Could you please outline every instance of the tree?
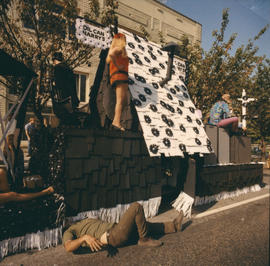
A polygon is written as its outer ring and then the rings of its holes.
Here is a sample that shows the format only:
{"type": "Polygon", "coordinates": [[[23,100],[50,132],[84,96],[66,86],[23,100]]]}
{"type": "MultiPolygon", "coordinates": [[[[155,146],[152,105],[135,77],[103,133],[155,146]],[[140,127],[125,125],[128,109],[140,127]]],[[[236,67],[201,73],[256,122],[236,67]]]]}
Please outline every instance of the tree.
{"type": "MultiPolygon", "coordinates": [[[[1,36],[0,43],[0,47],[15,58],[24,63],[31,69],[37,73],[38,77],[35,86],[36,89],[30,99],[30,104],[37,117],[42,121],[42,108],[48,100],[50,96],[50,89],[48,77],[51,65],[50,59],[55,51],[62,51],[67,64],[73,68],[85,64],[89,64],[93,48],[77,40],[75,33],[75,21],[78,15],[77,0],[3,0],[0,4],[0,32],[1,36]]],[[[101,11],[97,0],[89,0],[89,7],[92,19],[96,20],[100,17],[101,22],[107,25],[116,19],[115,10],[118,6],[117,1],[108,0],[105,9],[101,11]]],[[[9,78],[4,81],[0,81],[6,86],[19,93],[21,88],[19,81],[9,78]]]]}
{"type": "Polygon", "coordinates": [[[105,26],[118,25],[118,18],[116,14],[116,10],[117,10],[119,5],[117,0],[106,0],[106,4],[104,8],[104,9],[101,10],[99,2],[99,0],[88,0],[90,11],[85,13],[85,18],[96,21],[100,22],[101,24],[105,26]]]}
{"type": "MultiPolygon", "coordinates": [[[[0,46],[4,48],[8,53],[20,61],[25,63],[28,67],[37,73],[38,77],[35,86],[35,93],[31,95],[30,102],[38,118],[42,118],[42,108],[49,98],[49,90],[48,75],[51,64],[50,60],[52,55],[55,51],[62,51],[66,60],[67,64],[74,68],[82,64],[88,63],[91,56],[92,47],[87,46],[79,42],[75,35],[75,20],[78,14],[77,4],[76,0],[63,0],[59,1],[43,0],[3,0],[0,5],[0,31],[1,35],[0,46]]],[[[14,81],[9,79],[5,84],[9,87],[19,87],[14,81]]]]}
{"type": "Polygon", "coordinates": [[[118,26],[118,17],[116,14],[116,10],[117,10],[119,5],[117,0],[106,0],[106,4],[104,9],[103,10],[101,14],[101,24],[105,25],[106,26],[113,25],[118,26]]]}
{"type": "Polygon", "coordinates": [[[253,86],[249,89],[249,93],[257,100],[251,103],[250,103],[248,108],[249,112],[248,122],[249,126],[248,131],[250,136],[254,139],[260,141],[260,143],[262,154],[262,158],[265,162],[266,141],[270,141],[270,60],[266,59],[265,61],[259,64],[258,69],[254,77],[254,81],[253,86]]]}
{"type": "MultiPolygon", "coordinates": [[[[222,20],[220,31],[214,30],[212,34],[214,38],[214,41],[209,51],[205,51],[197,44],[191,44],[187,37],[184,36],[180,49],[182,57],[187,58],[189,65],[187,74],[188,78],[187,85],[191,95],[197,107],[202,110],[204,117],[208,113],[212,105],[217,99],[217,93],[230,93],[233,99],[236,99],[241,96],[242,89],[250,87],[252,83],[252,74],[257,66],[264,58],[256,55],[258,48],[254,46],[254,42],[259,39],[262,34],[267,30],[268,26],[264,27],[254,39],[249,41],[247,45],[239,47],[234,54],[231,54],[231,49],[238,34],[232,34],[228,40],[224,40],[224,36],[226,28],[229,22],[229,13],[228,9],[223,9],[222,20]]],[[[238,111],[240,107],[240,103],[236,103],[238,111]]]]}
{"type": "MultiPolygon", "coordinates": [[[[84,64],[89,64],[92,56],[92,52],[94,48],[84,44],[76,38],[75,23],[79,13],[77,6],[77,0],[0,0],[0,48],[4,49],[7,53],[23,63],[32,70],[38,74],[35,84],[29,99],[29,105],[43,126],[42,110],[50,96],[50,89],[49,76],[51,65],[52,54],[57,51],[62,51],[66,62],[72,69],[84,64]]],[[[45,128],[41,126],[38,138],[35,144],[37,151],[33,157],[38,163],[39,169],[46,177],[48,170],[48,152],[50,148],[45,128]]],[[[114,19],[116,19],[115,12],[117,5],[116,1],[109,0],[105,9],[100,11],[98,1],[89,0],[89,8],[94,20],[96,20],[100,17],[109,24],[114,19]]],[[[13,79],[8,77],[4,80],[0,79],[1,83],[18,94],[22,94],[23,80],[13,79]]]]}

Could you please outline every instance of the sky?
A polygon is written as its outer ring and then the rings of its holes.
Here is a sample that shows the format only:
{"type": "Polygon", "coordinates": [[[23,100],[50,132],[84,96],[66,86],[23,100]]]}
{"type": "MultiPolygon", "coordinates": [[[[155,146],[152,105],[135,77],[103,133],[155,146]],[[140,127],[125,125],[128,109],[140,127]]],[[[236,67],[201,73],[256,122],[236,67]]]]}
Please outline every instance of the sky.
{"type": "MultiPolygon", "coordinates": [[[[222,17],[222,10],[225,8],[229,8],[229,22],[225,34],[225,41],[228,41],[230,36],[234,33],[237,33],[237,37],[232,48],[233,52],[242,45],[246,45],[249,39],[253,39],[263,27],[270,23],[270,0],[160,0],[166,5],[184,15],[196,21],[202,25],[202,48],[208,51],[212,45],[213,41],[212,33],[215,29],[219,30],[221,25],[222,17]]],[[[259,47],[258,55],[265,55],[270,59],[270,27],[261,38],[253,44],[259,47]]]]}

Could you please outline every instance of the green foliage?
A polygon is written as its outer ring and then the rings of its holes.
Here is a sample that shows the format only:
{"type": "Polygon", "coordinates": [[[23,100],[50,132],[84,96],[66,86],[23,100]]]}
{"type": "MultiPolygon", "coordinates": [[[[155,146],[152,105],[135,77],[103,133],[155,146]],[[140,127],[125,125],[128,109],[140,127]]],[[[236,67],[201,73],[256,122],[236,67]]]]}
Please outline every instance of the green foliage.
{"type": "Polygon", "coordinates": [[[119,6],[118,1],[112,0],[107,0],[105,1],[105,5],[103,9],[100,8],[99,0],[88,0],[90,11],[91,12],[86,12],[84,15],[85,18],[88,19],[98,22],[105,26],[109,26],[111,27],[112,25],[117,27],[118,25],[118,18],[116,14],[118,7],[119,6]]]}
{"type": "Polygon", "coordinates": [[[266,58],[266,60],[259,64],[257,71],[253,79],[254,81],[249,91],[249,95],[252,95],[256,100],[248,105],[248,132],[251,137],[255,140],[259,140],[261,145],[262,154],[264,154],[266,149],[266,142],[270,142],[270,60],[266,58]]]}
{"type": "Polygon", "coordinates": [[[253,83],[253,76],[257,66],[264,58],[256,55],[258,48],[254,46],[254,41],[258,40],[263,33],[267,30],[268,25],[262,29],[258,35],[248,42],[246,46],[239,47],[233,55],[231,49],[238,34],[232,34],[228,40],[226,41],[224,37],[225,31],[229,21],[229,14],[228,9],[223,10],[222,19],[220,30],[214,30],[212,34],[214,38],[213,44],[209,51],[205,51],[197,44],[191,44],[187,37],[185,35],[180,46],[180,54],[189,61],[188,83],[189,90],[197,108],[202,110],[204,116],[206,117],[213,103],[217,101],[217,93],[230,93],[233,100],[236,113],[240,113],[241,104],[236,98],[240,98],[243,90],[251,87],[253,83]]]}
{"type": "Polygon", "coordinates": [[[89,0],[88,2],[90,10],[90,12],[86,12],[84,16],[85,18],[90,19],[96,21],[97,21],[100,15],[100,7],[99,0],[89,0]]]}
{"type": "Polygon", "coordinates": [[[117,10],[119,5],[117,0],[106,0],[106,4],[103,10],[102,9],[101,19],[101,23],[106,26],[113,25],[118,25],[118,18],[116,14],[116,10],[117,10]]]}

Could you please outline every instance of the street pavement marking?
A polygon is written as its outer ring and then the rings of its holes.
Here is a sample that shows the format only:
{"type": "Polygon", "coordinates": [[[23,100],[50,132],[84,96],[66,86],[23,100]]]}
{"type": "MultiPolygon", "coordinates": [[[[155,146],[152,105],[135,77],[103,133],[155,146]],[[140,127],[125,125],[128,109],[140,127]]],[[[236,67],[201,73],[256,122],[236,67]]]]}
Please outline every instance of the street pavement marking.
{"type": "Polygon", "coordinates": [[[233,204],[216,209],[212,210],[206,211],[202,213],[195,215],[194,219],[200,218],[217,213],[223,211],[237,207],[248,203],[262,199],[270,196],[269,192],[268,194],[263,195],[259,196],[249,199],[238,202],[233,204]]]}

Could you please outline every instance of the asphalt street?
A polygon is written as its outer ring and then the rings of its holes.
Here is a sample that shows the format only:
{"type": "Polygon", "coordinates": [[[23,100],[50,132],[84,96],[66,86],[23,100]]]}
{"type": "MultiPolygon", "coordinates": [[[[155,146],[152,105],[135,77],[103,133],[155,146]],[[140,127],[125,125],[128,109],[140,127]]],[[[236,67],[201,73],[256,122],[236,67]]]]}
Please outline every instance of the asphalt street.
{"type": "Polygon", "coordinates": [[[40,251],[32,251],[7,257],[0,263],[0,265],[22,265],[26,266],[49,265],[82,265],[185,265],[249,265],[264,266],[269,265],[269,196],[261,199],[233,208],[200,218],[195,218],[184,224],[183,231],[161,237],[164,245],[158,248],[143,248],[136,245],[132,245],[118,249],[117,255],[112,258],[107,257],[107,251],[103,251],[96,253],[90,253],[77,255],[65,252],[62,246],[59,246],[40,251]]]}

